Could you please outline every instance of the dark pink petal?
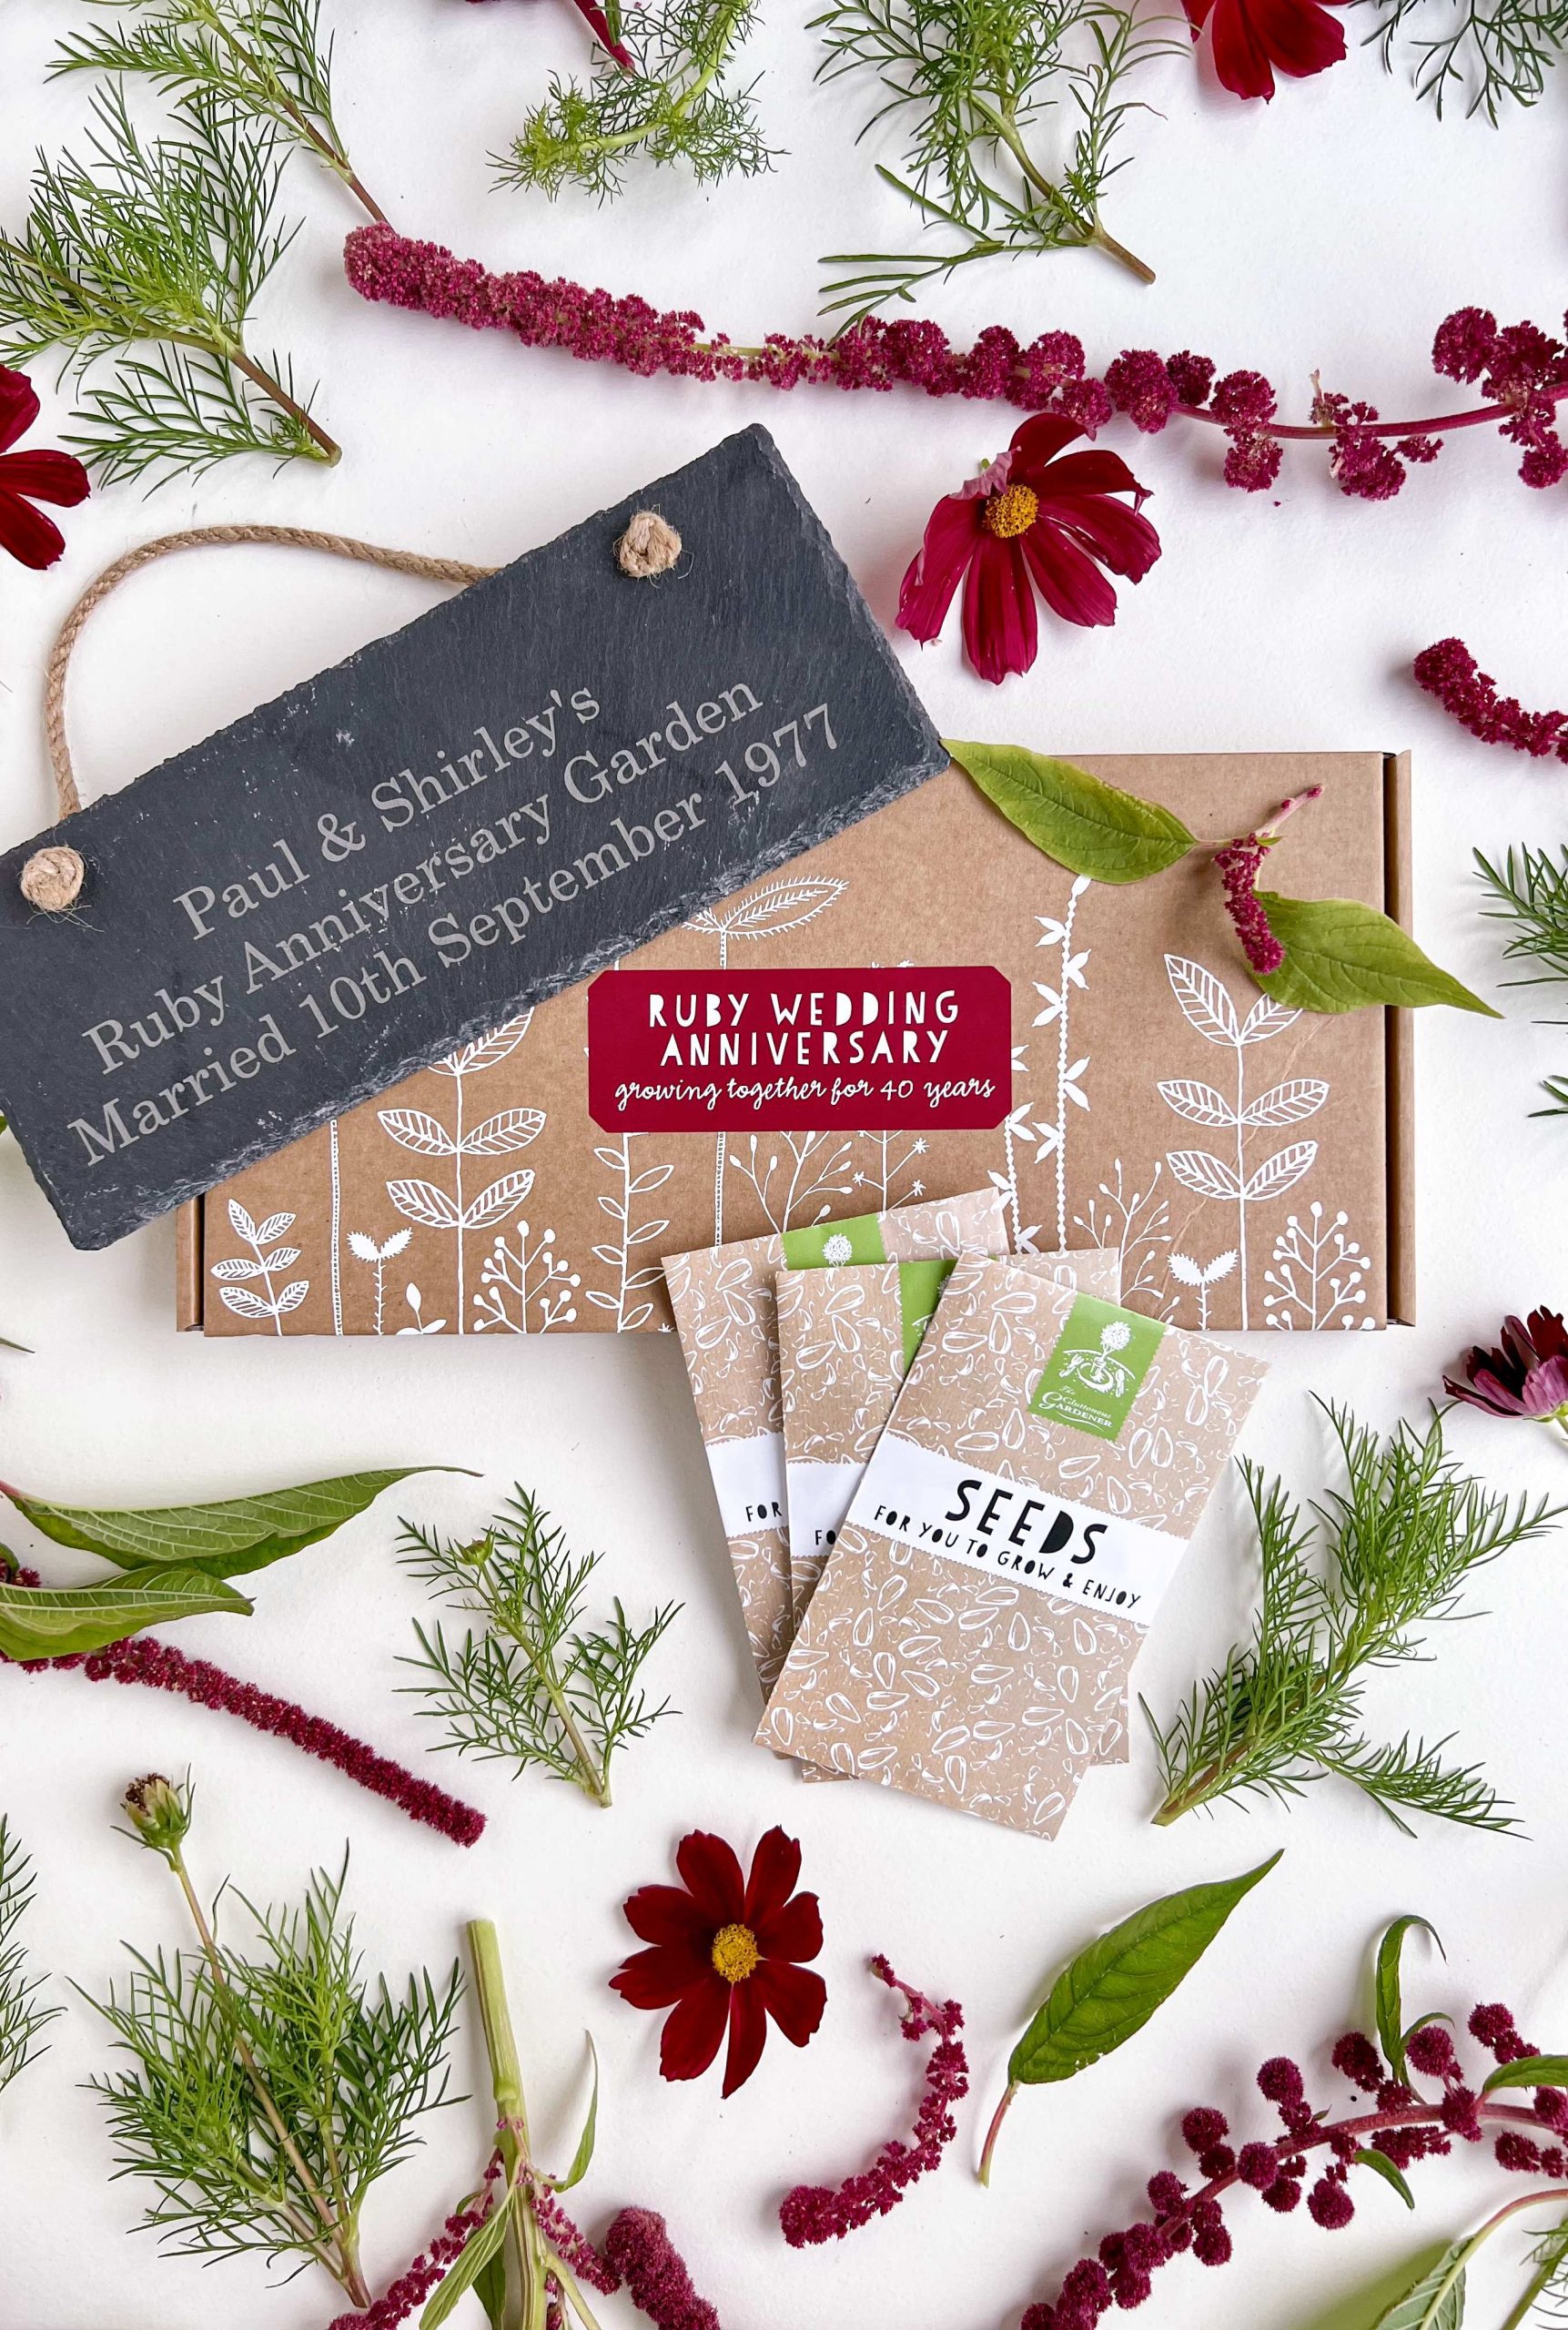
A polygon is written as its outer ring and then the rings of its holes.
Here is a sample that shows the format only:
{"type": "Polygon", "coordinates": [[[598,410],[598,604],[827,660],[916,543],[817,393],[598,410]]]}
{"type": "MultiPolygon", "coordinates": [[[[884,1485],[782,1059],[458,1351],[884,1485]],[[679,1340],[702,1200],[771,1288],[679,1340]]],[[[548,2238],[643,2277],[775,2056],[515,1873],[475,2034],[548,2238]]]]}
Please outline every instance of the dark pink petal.
{"type": "Polygon", "coordinates": [[[683,1839],[675,1854],[678,1873],[712,1930],[744,1920],[744,1883],[739,1861],[728,1842],[708,1832],[693,1832],[683,1839]]]}
{"type": "Polygon", "coordinates": [[[33,425],[40,411],[39,400],[26,375],[0,365],[0,453],[7,451],[33,425]]]}
{"type": "Polygon", "coordinates": [[[54,564],[65,551],[65,540],[58,528],[27,501],[0,486],[0,552],[5,552],[31,570],[41,571],[54,564]]]}
{"type": "Polygon", "coordinates": [[[663,2011],[714,1975],[710,1956],[675,1942],[649,1949],[631,1956],[611,1980],[610,1985],[632,2006],[647,2011],[663,2011]]]}
{"type": "Polygon", "coordinates": [[[938,636],[958,586],[983,536],[983,501],[955,495],[944,498],[931,513],[921,549],[906,572],[901,587],[896,623],[924,644],[938,636]]]}
{"type": "Polygon", "coordinates": [[[1523,1403],[1531,1413],[1538,1416],[1553,1414],[1568,1402],[1568,1358],[1554,1356],[1532,1372],[1527,1379],[1523,1392],[1523,1403]]]}
{"type": "Polygon", "coordinates": [[[700,1945],[704,1960],[714,1930],[689,1892],[674,1886],[650,1885],[639,1889],[623,1903],[623,1914],[639,1938],[651,1943],[673,1943],[688,1941],[700,1945]]]}
{"type": "Polygon", "coordinates": [[[676,2003],[661,2033],[661,2073],[668,2081],[683,2081],[700,2076],[713,2062],[723,2040],[730,2009],[731,1986],[711,1970],[707,1980],[676,2003]]]}
{"type": "Polygon", "coordinates": [[[1037,524],[1022,538],[1030,570],[1047,604],[1062,619],[1082,625],[1101,625],[1114,623],[1117,604],[1115,589],[1082,549],[1057,527],[1037,524]]]}
{"type": "Polygon", "coordinates": [[[1019,542],[1029,537],[1005,540],[984,532],[968,572],[963,602],[963,633],[970,662],[979,675],[996,684],[1010,673],[1028,671],[1037,654],[1037,631],[1034,599],[1019,542]]]}
{"type": "Polygon", "coordinates": [[[818,1899],[814,1893],[804,1892],[794,1897],[783,1908],[756,1921],[753,1927],[764,1959],[801,1962],[817,1957],[823,1945],[823,1930],[818,1899]]]}
{"type": "Polygon", "coordinates": [[[1245,0],[1217,0],[1213,16],[1213,57],[1217,74],[1222,85],[1240,97],[1271,99],[1276,86],[1268,56],[1256,36],[1245,0]]]}
{"type": "Polygon", "coordinates": [[[1534,1350],[1542,1358],[1568,1357],[1568,1328],[1562,1314],[1543,1308],[1532,1311],[1527,1324],[1529,1337],[1534,1350]]]}
{"type": "Polygon", "coordinates": [[[1341,25],[1316,0],[1247,0],[1256,37],[1278,70],[1293,77],[1308,77],[1344,59],[1347,43],[1341,25]]]}
{"type": "Polygon", "coordinates": [[[1160,540],[1153,525],[1138,512],[1108,499],[1095,497],[1077,503],[1065,503],[1060,510],[1046,513],[1034,532],[1053,531],[1066,533],[1102,564],[1135,582],[1140,580],[1160,555],[1160,540]]]}
{"type": "Polygon", "coordinates": [[[1028,480],[1043,506],[1086,494],[1125,492],[1142,497],[1144,489],[1121,456],[1106,449],[1097,448],[1068,455],[1048,464],[1028,480]]]}
{"type": "Polygon", "coordinates": [[[1059,414],[1036,414],[1021,423],[1009,442],[1013,458],[1008,481],[1036,483],[1032,473],[1056,459],[1065,446],[1084,436],[1085,432],[1079,424],[1059,414]]]}
{"type": "Polygon", "coordinates": [[[1506,1415],[1522,1415],[1528,1413],[1523,1402],[1517,1393],[1508,1388],[1490,1368],[1483,1365],[1472,1370],[1472,1397],[1497,1413],[1506,1415]]]}
{"type": "Polygon", "coordinates": [[[743,1920],[760,1938],[762,1923],[784,1907],[794,1889],[801,1869],[801,1847],[777,1826],[764,1835],[755,1849],[744,1894],[743,1920]]]}
{"type": "Polygon", "coordinates": [[[763,2001],[757,1987],[756,1974],[733,1987],[729,2006],[729,2041],[722,2094],[727,2098],[748,2080],[756,2068],[762,2055],[766,2031],[766,2019],[763,2001]]]}
{"type": "Polygon", "coordinates": [[[90,491],[90,480],[83,464],[69,454],[52,449],[0,456],[0,489],[59,506],[75,507],[84,501],[90,491]]]}
{"type": "Polygon", "coordinates": [[[763,1963],[743,1989],[755,1992],[785,2038],[797,2047],[804,2047],[819,2028],[825,2006],[826,1988],[821,1976],[807,1970],[770,1960],[763,1963]]]}

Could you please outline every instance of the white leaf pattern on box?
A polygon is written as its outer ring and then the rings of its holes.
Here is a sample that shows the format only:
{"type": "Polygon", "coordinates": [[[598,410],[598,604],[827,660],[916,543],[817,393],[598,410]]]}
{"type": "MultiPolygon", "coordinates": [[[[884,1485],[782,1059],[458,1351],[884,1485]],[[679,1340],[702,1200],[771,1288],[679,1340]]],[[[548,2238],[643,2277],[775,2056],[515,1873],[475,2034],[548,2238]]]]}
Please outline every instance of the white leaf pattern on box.
{"type": "Polygon", "coordinates": [[[252,1249],[249,1257],[226,1257],[211,1266],[210,1273],[219,1283],[220,1301],[232,1314],[249,1321],[269,1320],[278,1337],[283,1335],[283,1318],[298,1309],[309,1292],[309,1279],[295,1280],[278,1289],[274,1276],[289,1269],[300,1259],[300,1248],[273,1243],[296,1223],[294,1211],[274,1211],[258,1225],[242,1203],[231,1198],[227,1208],[232,1232],[252,1249]],[[257,1280],[266,1288],[263,1294],[253,1290],[257,1280]]]}
{"type": "MultiPolygon", "coordinates": [[[[1206,967],[1189,957],[1168,955],[1164,958],[1171,990],[1187,1023],[1207,1042],[1231,1050],[1236,1064],[1233,1102],[1204,1080],[1183,1078],[1158,1080],[1156,1088],[1169,1108],[1187,1121],[1235,1130],[1233,1161],[1199,1150],[1168,1150],[1166,1161],[1176,1181],[1198,1199],[1233,1205],[1236,1212],[1240,1327],[1250,1325],[1248,1208],[1281,1198],[1305,1178],[1318,1159],[1319,1144],[1311,1140],[1291,1143],[1254,1165],[1246,1154],[1249,1132],[1299,1123],[1317,1114],[1330,1099],[1330,1085],[1318,1078],[1282,1079],[1249,1103],[1246,1091],[1248,1053],[1252,1047],[1280,1036],[1301,1016],[1260,995],[1242,1018],[1223,982],[1206,967]]],[[[1187,1278],[1174,1269],[1173,1279],[1199,1290],[1200,1319],[1206,1322],[1208,1281],[1187,1278]]]]}
{"type": "Polygon", "coordinates": [[[1286,1331],[1304,1331],[1371,1329],[1375,1322],[1366,1315],[1366,1279],[1371,1267],[1370,1257],[1350,1232],[1348,1216],[1342,1209],[1326,1221],[1324,1206],[1314,1199],[1304,1220],[1293,1212],[1274,1244],[1271,1267],[1265,1272],[1267,1324],[1286,1331]]]}

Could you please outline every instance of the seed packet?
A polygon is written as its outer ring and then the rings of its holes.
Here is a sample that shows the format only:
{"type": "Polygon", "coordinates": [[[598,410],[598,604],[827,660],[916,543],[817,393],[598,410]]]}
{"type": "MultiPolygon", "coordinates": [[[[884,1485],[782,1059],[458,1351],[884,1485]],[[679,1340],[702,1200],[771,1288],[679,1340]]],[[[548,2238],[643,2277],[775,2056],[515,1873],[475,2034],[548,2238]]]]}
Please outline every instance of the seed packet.
{"type": "MultiPolygon", "coordinates": [[[[847,1266],[829,1273],[789,1271],[775,1276],[790,1567],[797,1626],[954,1266],[948,1260],[847,1266]]],[[[1120,1257],[1113,1248],[1016,1256],[1017,1267],[1114,1302],[1120,1294],[1120,1257]]]]}
{"type": "Polygon", "coordinates": [[[1006,1252],[1009,1244],[1003,1193],[990,1189],[812,1226],[663,1259],[667,1284],[743,1606],[750,1646],[765,1697],[793,1633],[793,1596],[787,1554],[786,1499],[774,1279],[779,1271],[1006,1252]]]}
{"type": "MultiPolygon", "coordinates": [[[[775,1278],[786,1469],[788,1545],[796,1629],[955,1263],[944,1261],[854,1266],[828,1274],[789,1271],[775,1278]]],[[[1017,1256],[1018,1268],[1113,1301],[1120,1295],[1120,1256],[1114,1248],[1017,1256]]],[[[1098,1727],[1094,1761],[1125,1763],[1130,1751],[1125,1696],[1098,1727]]],[[[821,1781],[837,1777],[808,1763],[801,1768],[805,1778],[821,1781]]]]}
{"type": "Polygon", "coordinates": [[[952,1273],[812,1597],[755,1737],[761,1744],[835,1771],[849,1772],[1038,1836],[1055,1835],[1095,1754],[1098,1729],[1126,1695],[1129,1666],[1225,1467],[1266,1372],[1265,1363],[1080,1292],[1057,1287],[1012,1261],[968,1258],[952,1273]]]}

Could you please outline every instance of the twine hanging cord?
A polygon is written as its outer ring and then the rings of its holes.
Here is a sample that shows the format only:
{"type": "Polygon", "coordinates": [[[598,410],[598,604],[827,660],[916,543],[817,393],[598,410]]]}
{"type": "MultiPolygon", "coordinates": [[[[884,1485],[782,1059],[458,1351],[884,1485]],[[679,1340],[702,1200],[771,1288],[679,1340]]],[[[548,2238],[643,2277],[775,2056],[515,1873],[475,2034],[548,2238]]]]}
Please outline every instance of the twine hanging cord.
{"type": "MultiPolygon", "coordinates": [[[[75,647],[91,614],[120,584],[141,569],[177,552],[207,546],[258,544],[312,550],[462,589],[498,572],[495,568],[372,544],[351,537],[304,529],[256,525],[232,525],[189,530],[157,538],[126,553],[100,574],[72,609],[54,646],[46,671],[44,704],[45,732],[62,821],[83,807],[66,733],[65,706],[67,674],[75,647]]],[[[86,873],[81,855],[67,844],[54,844],[33,852],[22,868],[19,886],[29,905],[53,915],[68,911],[79,897],[86,873]]],[[[657,512],[635,512],[613,547],[617,567],[632,580],[651,580],[672,571],[682,553],[681,536],[657,512]]]]}

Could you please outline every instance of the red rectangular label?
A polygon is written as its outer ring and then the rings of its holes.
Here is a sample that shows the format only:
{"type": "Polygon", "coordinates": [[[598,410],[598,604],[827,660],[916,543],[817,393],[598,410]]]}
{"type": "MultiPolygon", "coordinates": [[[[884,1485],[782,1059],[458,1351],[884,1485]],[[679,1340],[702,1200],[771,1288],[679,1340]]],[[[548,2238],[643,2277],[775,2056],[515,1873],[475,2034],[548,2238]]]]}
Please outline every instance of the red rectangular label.
{"type": "Polygon", "coordinates": [[[1011,996],[1008,979],[992,966],[777,972],[614,971],[602,974],[588,989],[589,1106],[594,1123],[608,1131],[812,1130],[838,1126],[863,1131],[994,1129],[1007,1113],[1011,1068],[1011,996]]]}

